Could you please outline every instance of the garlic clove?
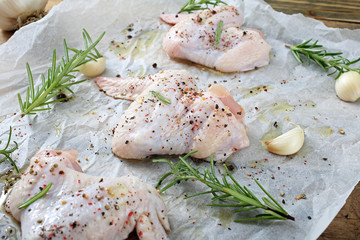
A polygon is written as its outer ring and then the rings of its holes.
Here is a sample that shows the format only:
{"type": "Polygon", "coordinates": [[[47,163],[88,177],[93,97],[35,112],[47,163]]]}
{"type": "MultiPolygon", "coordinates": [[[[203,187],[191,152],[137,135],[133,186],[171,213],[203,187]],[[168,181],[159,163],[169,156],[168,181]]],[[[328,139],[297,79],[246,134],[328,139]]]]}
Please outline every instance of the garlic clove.
{"type": "Polygon", "coordinates": [[[15,19],[11,19],[4,16],[0,14],[0,29],[7,30],[7,31],[16,29],[16,27],[13,27],[17,25],[17,20],[15,19]]]}
{"type": "Polygon", "coordinates": [[[15,30],[22,26],[23,21],[25,21],[27,17],[32,15],[37,12],[43,10],[48,1],[49,0],[0,0],[0,29],[8,31],[15,30]]]}
{"type": "Polygon", "coordinates": [[[341,75],[336,81],[335,86],[336,93],[339,98],[344,101],[353,102],[360,98],[360,73],[353,71],[349,71],[342,74],[341,75]]]}
{"type": "Polygon", "coordinates": [[[289,131],[271,140],[265,141],[266,146],[269,152],[279,155],[290,155],[295,153],[299,151],[303,145],[304,143],[304,133],[303,129],[299,126],[295,124],[296,127],[289,131]]]}
{"type": "Polygon", "coordinates": [[[92,60],[78,67],[77,69],[87,77],[94,77],[98,76],[104,72],[105,70],[106,65],[106,61],[104,57],[101,57],[95,60],[92,60]]]}

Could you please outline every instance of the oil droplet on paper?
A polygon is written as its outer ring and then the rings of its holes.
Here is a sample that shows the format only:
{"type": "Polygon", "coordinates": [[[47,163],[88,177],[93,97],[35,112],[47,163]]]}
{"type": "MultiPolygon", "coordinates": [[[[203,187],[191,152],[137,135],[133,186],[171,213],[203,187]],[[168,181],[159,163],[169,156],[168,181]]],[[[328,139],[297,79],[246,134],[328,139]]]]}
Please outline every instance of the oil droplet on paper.
{"type": "Polygon", "coordinates": [[[115,52],[114,53],[121,58],[127,58],[136,59],[144,57],[148,52],[149,48],[153,47],[154,42],[161,42],[164,34],[167,32],[163,31],[155,30],[153,31],[143,32],[129,39],[119,42],[112,42],[110,46],[110,50],[115,52]]]}
{"type": "Polygon", "coordinates": [[[6,116],[2,116],[1,118],[0,116],[0,123],[3,122],[6,118],[6,116]]]}
{"type": "Polygon", "coordinates": [[[310,131],[311,133],[320,135],[320,136],[325,138],[331,136],[333,132],[333,129],[329,126],[326,126],[317,128],[310,129],[310,131]]]}
{"type": "Polygon", "coordinates": [[[288,111],[292,111],[294,110],[294,106],[289,104],[288,102],[284,101],[279,101],[281,102],[277,102],[273,104],[273,112],[276,113],[288,111]]]}
{"type": "Polygon", "coordinates": [[[223,210],[219,210],[214,213],[214,216],[219,219],[222,226],[226,228],[229,227],[233,219],[234,215],[234,213],[230,211],[223,210]]]}
{"type": "Polygon", "coordinates": [[[308,100],[306,101],[302,104],[302,105],[308,108],[316,108],[316,103],[312,102],[314,101],[308,100]]]}
{"type": "Polygon", "coordinates": [[[278,128],[273,128],[264,134],[260,139],[261,140],[259,140],[262,146],[262,147],[266,148],[266,146],[265,141],[273,139],[281,135],[282,134],[282,130],[281,127],[276,127],[278,128]]]}
{"type": "Polygon", "coordinates": [[[266,92],[269,90],[267,89],[272,89],[275,87],[271,86],[267,86],[263,85],[262,86],[258,86],[250,89],[246,89],[241,92],[244,94],[243,98],[248,98],[256,95],[262,92],[266,92]]]}
{"type": "Polygon", "coordinates": [[[229,227],[234,217],[234,213],[230,211],[223,210],[219,210],[214,213],[214,217],[219,219],[221,224],[221,226],[225,227],[225,228],[229,227]]]}

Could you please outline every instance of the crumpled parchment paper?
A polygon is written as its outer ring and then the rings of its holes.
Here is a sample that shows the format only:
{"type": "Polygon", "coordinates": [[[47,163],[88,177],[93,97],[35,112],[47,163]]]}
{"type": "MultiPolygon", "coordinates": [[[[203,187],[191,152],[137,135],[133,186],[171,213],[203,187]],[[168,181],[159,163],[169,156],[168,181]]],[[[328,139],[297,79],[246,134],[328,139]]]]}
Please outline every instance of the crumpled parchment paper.
{"type": "MultiPolygon", "coordinates": [[[[186,69],[194,76],[198,76],[198,85],[203,89],[216,82],[226,86],[246,111],[245,121],[249,129],[250,147],[233,154],[227,163],[234,165],[233,176],[242,184],[247,186],[256,194],[263,194],[250,178],[256,177],[296,220],[236,223],[231,221],[238,216],[227,209],[208,207],[209,195],[186,200],[183,196],[205,189],[197,182],[183,183],[169,189],[163,195],[169,214],[172,231],[169,236],[173,239],[316,239],[333,219],[360,178],[360,132],[359,128],[360,102],[348,103],[341,101],[336,97],[333,76],[329,76],[314,64],[307,66],[298,64],[284,44],[298,44],[311,38],[317,39],[331,51],[343,51],[346,58],[353,59],[360,56],[360,30],[335,29],[326,27],[321,22],[299,15],[287,15],[275,11],[262,0],[227,2],[240,8],[245,14],[245,27],[260,29],[265,34],[267,42],[272,46],[270,65],[248,73],[222,74],[200,66],[185,62],[171,60],[161,49],[162,38],[170,27],[158,19],[159,13],[176,13],[185,1],[112,0],[104,1],[66,0],[57,6],[44,18],[17,31],[11,39],[0,46],[0,101],[1,105],[0,122],[0,139],[6,142],[10,124],[13,128],[13,139],[19,143],[19,150],[11,154],[20,168],[26,165],[30,158],[39,151],[47,149],[78,149],[80,165],[86,173],[99,176],[104,175],[115,177],[127,174],[133,174],[153,184],[169,169],[167,165],[145,161],[124,161],[114,156],[111,151],[112,130],[130,102],[113,99],[98,91],[92,79],[73,87],[75,94],[70,102],[54,104],[52,111],[42,112],[35,116],[20,117],[17,99],[17,92],[24,96],[27,84],[25,63],[29,62],[37,83],[40,81],[39,74],[46,71],[51,61],[52,51],[55,47],[59,56],[63,54],[62,42],[65,37],[70,47],[82,48],[82,28],[87,29],[94,39],[106,30],[106,35],[97,47],[107,59],[107,68],[103,76],[136,76],[155,73],[167,69],[186,69]],[[292,128],[291,122],[298,124],[305,129],[305,143],[301,151],[292,156],[284,157],[271,154],[263,147],[263,142],[292,128]],[[306,194],[306,199],[294,200],[300,194],[306,194]],[[341,127],[346,134],[338,133],[341,127]]],[[[1,237],[8,229],[13,229],[12,237],[20,236],[17,224],[7,215],[2,213],[0,217],[1,237]]],[[[4,162],[0,166],[2,177],[12,166],[4,162]]],[[[208,162],[195,164],[209,166],[208,162]]],[[[85,78],[79,73],[78,79],[85,78]]]]}

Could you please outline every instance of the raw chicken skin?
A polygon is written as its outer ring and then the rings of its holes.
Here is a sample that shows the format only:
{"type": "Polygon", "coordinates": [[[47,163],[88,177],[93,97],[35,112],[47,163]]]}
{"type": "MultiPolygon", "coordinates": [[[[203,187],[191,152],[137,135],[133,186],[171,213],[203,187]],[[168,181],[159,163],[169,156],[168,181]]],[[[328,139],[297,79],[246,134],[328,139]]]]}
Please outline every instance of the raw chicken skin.
{"type": "Polygon", "coordinates": [[[223,72],[231,72],[252,70],[269,64],[269,54],[271,47],[264,39],[264,35],[258,30],[252,29],[239,29],[243,22],[243,16],[234,6],[218,6],[213,9],[204,10],[196,14],[164,14],[160,16],[162,20],[170,24],[176,24],[168,32],[163,41],[163,48],[170,57],[189,60],[223,72]],[[215,43],[216,30],[221,19],[223,22],[223,26],[218,46],[215,43]]]}
{"type": "Polygon", "coordinates": [[[214,85],[207,91],[199,92],[195,83],[187,71],[183,70],[168,70],[142,78],[114,78],[98,77],[95,81],[101,90],[111,97],[127,99],[134,101],[123,114],[116,128],[112,143],[112,151],[121,158],[130,159],[142,159],[154,154],[165,155],[177,155],[197,151],[192,157],[209,160],[212,153],[216,161],[224,161],[234,152],[250,145],[247,135],[247,129],[243,121],[244,111],[227,90],[222,85],[214,85]],[[170,100],[171,104],[165,103],[153,95],[151,91],[159,93],[168,100],[170,100]]]}
{"type": "Polygon", "coordinates": [[[161,14],[160,17],[160,19],[167,23],[171,25],[174,25],[190,17],[192,17],[192,18],[196,16],[196,14],[161,14]]]}
{"type": "Polygon", "coordinates": [[[77,154],[76,150],[66,150],[62,151],[42,151],[30,160],[30,166],[15,185],[5,204],[5,209],[17,220],[21,222],[22,239],[68,239],[81,240],[91,239],[95,240],[126,239],[135,227],[140,239],[168,239],[165,231],[170,230],[165,206],[155,188],[135,177],[129,175],[114,179],[91,176],[81,172],[81,168],[75,161],[77,154]],[[24,209],[18,209],[18,206],[36,194],[50,182],[54,183],[47,193],[41,198],[24,209]]]}

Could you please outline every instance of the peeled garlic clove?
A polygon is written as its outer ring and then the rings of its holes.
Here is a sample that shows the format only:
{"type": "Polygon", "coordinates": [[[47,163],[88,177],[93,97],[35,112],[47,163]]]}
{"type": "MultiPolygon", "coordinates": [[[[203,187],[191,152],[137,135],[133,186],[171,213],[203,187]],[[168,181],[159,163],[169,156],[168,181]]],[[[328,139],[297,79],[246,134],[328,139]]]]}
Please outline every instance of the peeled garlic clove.
{"type": "Polygon", "coordinates": [[[304,143],[304,132],[302,128],[300,126],[296,125],[297,126],[293,129],[271,140],[265,141],[265,143],[269,152],[280,155],[290,155],[295,153],[299,151],[303,145],[304,143]]]}
{"type": "Polygon", "coordinates": [[[8,31],[15,30],[22,26],[23,21],[28,17],[39,11],[43,10],[48,1],[49,0],[0,0],[0,29],[8,31]]]}
{"type": "Polygon", "coordinates": [[[339,98],[344,101],[353,102],[360,98],[360,74],[357,72],[353,71],[349,71],[342,74],[341,75],[336,81],[335,86],[336,93],[339,98]]]}
{"type": "Polygon", "coordinates": [[[104,57],[101,57],[95,60],[92,60],[78,67],[77,69],[87,77],[94,77],[98,76],[104,72],[105,70],[106,65],[106,61],[104,57]]]}

